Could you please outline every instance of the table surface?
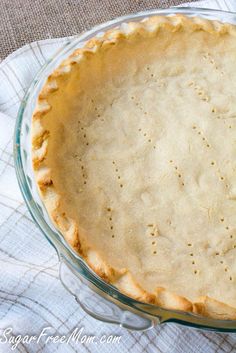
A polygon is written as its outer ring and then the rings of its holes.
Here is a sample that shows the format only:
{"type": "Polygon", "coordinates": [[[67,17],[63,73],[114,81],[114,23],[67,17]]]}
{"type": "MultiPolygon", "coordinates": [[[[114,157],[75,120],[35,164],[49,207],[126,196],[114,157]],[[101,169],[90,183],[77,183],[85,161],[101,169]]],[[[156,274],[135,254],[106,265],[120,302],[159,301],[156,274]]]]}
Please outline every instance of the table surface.
{"type": "Polygon", "coordinates": [[[74,35],[97,24],[122,15],[139,11],[155,8],[165,8],[183,3],[185,0],[90,0],[0,0],[0,59],[2,60],[13,51],[25,44],[36,40],[74,35]]]}

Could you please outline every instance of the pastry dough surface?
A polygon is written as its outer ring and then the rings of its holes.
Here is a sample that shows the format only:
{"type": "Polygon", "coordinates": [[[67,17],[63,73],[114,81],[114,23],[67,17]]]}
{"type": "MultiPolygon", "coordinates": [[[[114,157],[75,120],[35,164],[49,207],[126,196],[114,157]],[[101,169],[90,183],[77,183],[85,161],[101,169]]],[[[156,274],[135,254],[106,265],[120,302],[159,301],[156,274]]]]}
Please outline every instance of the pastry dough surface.
{"type": "MultiPolygon", "coordinates": [[[[64,214],[77,225],[81,252],[89,259],[89,252],[96,251],[96,256],[115,271],[130,274],[134,283],[148,293],[156,293],[157,288],[161,287],[191,302],[197,302],[199,297],[206,296],[236,308],[236,96],[236,38],[228,29],[224,34],[217,31],[197,30],[190,26],[183,26],[178,30],[173,24],[171,28],[163,26],[155,33],[143,30],[128,36],[122,36],[98,48],[95,53],[88,50],[80,61],[71,67],[70,74],[58,75],[56,79],[59,89],[47,96],[47,102],[51,109],[41,117],[41,129],[48,132],[47,153],[43,160],[43,170],[35,173],[39,180],[46,169],[50,174],[50,184],[59,196],[57,206],[60,214],[64,214]]],[[[53,213],[50,202],[57,202],[47,193],[46,202],[53,213]]],[[[119,278],[109,280],[119,287],[119,278]]],[[[40,134],[36,126],[35,135],[40,134]]]]}

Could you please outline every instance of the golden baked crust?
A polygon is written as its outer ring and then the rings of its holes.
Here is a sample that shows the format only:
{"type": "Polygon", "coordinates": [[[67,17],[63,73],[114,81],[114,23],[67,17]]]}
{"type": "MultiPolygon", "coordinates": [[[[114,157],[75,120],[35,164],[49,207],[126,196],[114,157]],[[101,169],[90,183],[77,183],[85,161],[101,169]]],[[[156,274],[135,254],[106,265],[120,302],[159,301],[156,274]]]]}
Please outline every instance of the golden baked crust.
{"type": "Polygon", "coordinates": [[[234,258],[236,243],[235,214],[236,210],[235,171],[235,88],[236,32],[234,26],[213,21],[176,15],[171,17],[159,16],[123,25],[87,42],[83,48],[78,49],[49,76],[39,96],[32,122],[32,157],[34,170],[41,197],[53,222],[73,248],[77,250],[97,274],[126,294],[138,300],[156,304],[166,308],[188,311],[218,319],[236,319],[236,297],[235,293],[236,265],[234,258]]]}

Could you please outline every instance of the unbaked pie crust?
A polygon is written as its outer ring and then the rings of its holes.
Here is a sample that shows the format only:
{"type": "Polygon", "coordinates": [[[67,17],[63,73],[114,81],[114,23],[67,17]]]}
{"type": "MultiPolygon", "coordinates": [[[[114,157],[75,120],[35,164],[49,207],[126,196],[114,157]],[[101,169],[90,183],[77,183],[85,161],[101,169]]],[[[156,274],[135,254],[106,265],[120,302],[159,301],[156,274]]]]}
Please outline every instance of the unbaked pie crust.
{"type": "Polygon", "coordinates": [[[78,49],[49,76],[39,96],[32,122],[32,155],[34,171],[41,197],[52,220],[68,242],[82,255],[92,269],[106,281],[110,282],[122,292],[140,301],[152,303],[167,308],[192,312],[218,319],[236,319],[236,92],[236,31],[234,26],[196,17],[192,18],[177,15],[170,17],[156,16],[143,21],[125,24],[87,42],[83,48],[78,49]]]}

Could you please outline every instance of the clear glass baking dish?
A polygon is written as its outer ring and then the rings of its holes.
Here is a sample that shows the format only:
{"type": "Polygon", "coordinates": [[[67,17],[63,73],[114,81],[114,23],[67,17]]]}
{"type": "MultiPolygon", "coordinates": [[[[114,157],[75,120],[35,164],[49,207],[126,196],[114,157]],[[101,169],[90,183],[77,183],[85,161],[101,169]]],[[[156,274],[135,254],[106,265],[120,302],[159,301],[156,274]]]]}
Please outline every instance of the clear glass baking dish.
{"type": "Polygon", "coordinates": [[[111,28],[119,27],[123,23],[133,21],[140,21],[148,17],[158,15],[171,16],[178,13],[188,16],[198,16],[209,19],[236,24],[236,14],[217,10],[190,8],[172,8],[165,10],[153,10],[125,16],[116,19],[97,26],[73,39],[70,44],[66,44],[52,59],[45,64],[31,85],[22,102],[17,116],[14,138],[14,155],[16,172],[20,188],[26,203],[34,220],[48,240],[55,248],[59,257],[60,267],[59,274],[61,281],[68,291],[72,293],[83,309],[93,317],[104,322],[118,324],[126,328],[134,330],[145,330],[159,324],[173,322],[193,327],[224,332],[236,332],[236,321],[224,321],[211,319],[188,313],[164,309],[150,304],[139,302],[121,293],[114,287],[106,283],[91,270],[84,261],[65,241],[63,237],[55,228],[50,220],[37,192],[32,170],[31,161],[30,131],[32,114],[38,94],[47,77],[58,65],[64,59],[77,48],[82,46],[85,41],[92,37],[101,35],[101,33],[111,28]]]}

